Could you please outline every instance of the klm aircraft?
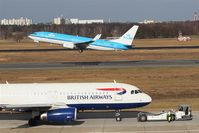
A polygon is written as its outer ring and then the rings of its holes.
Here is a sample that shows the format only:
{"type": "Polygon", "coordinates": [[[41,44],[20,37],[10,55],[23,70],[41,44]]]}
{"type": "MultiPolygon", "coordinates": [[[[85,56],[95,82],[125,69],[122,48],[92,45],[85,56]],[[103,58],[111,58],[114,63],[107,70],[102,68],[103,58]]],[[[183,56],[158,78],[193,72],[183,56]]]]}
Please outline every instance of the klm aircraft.
{"type": "Polygon", "coordinates": [[[58,44],[63,45],[63,47],[71,49],[76,49],[80,51],[80,52],[84,52],[82,51],[87,49],[102,50],[127,50],[132,48],[132,43],[133,41],[139,26],[135,25],[133,27],[129,29],[126,33],[119,38],[118,39],[110,40],[104,40],[100,39],[101,35],[101,34],[96,35],[94,38],[83,37],[70,35],[57,33],[51,32],[36,32],[32,34],[31,33],[28,37],[34,40],[34,42],[44,42],[58,44]]]}

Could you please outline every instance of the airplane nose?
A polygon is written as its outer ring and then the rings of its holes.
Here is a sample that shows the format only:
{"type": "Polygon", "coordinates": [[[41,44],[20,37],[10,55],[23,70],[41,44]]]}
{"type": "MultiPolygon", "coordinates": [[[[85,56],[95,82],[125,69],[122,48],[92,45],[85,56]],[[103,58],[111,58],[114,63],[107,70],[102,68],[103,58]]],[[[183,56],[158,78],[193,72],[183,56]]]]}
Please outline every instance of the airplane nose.
{"type": "Polygon", "coordinates": [[[140,100],[141,104],[140,108],[141,106],[145,106],[151,103],[152,102],[152,98],[147,94],[146,93],[142,93],[142,98],[140,100]]]}
{"type": "Polygon", "coordinates": [[[146,101],[150,103],[152,102],[152,98],[148,95],[146,93],[147,97],[146,95],[146,101]]]}
{"type": "Polygon", "coordinates": [[[152,101],[152,99],[148,94],[144,93],[144,96],[143,101],[145,101],[147,103],[151,103],[152,101]]]}

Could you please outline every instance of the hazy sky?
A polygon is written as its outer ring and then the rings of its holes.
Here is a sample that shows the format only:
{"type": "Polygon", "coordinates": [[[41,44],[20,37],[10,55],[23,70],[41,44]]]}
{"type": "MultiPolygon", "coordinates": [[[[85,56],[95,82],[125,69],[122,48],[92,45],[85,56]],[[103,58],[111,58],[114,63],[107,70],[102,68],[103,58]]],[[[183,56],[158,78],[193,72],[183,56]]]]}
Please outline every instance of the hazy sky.
{"type": "Polygon", "coordinates": [[[118,22],[137,22],[142,21],[145,19],[152,19],[162,21],[167,21],[174,20],[172,21],[184,20],[188,20],[192,19],[192,15],[194,11],[197,11],[199,15],[199,0],[0,0],[0,19],[7,18],[15,18],[23,16],[24,17],[32,18],[34,22],[49,22],[53,19],[51,18],[62,15],[67,18],[92,19],[104,19],[106,22],[110,18],[111,21],[118,22]]]}

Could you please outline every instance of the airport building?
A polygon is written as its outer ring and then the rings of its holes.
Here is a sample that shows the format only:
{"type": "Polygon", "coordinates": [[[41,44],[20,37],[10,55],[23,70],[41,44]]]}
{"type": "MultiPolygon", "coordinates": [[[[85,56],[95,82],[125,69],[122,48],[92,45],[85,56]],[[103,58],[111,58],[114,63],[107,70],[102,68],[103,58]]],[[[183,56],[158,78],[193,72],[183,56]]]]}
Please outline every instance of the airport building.
{"type": "Polygon", "coordinates": [[[193,17],[193,21],[198,21],[199,19],[199,17],[197,13],[198,12],[194,12],[193,17]]]}
{"type": "Polygon", "coordinates": [[[80,20],[79,19],[78,24],[87,24],[100,23],[104,23],[104,21],[99,19],[97,20],[80,20]]]}
{"type": "Polygon", "coordinates": [[[100,19],[85,20],[81,20],[76,18],[66,19],[65,19],[62,17],[58,17],[53,19],[53,24],[59,25],[64,24],[87,24],[100,23],[104,23],[104,20],[100,19]]]}
{"type": "Polygon", "coordinates": [[[150,19],[151,20],[146,19],[142,22],[138,22],[141,24],[149,24],[158,23],[162,23],[159,21],[152,20],[150,19]]]}
{"type": "Polygon", "coordinates": [[[31,25],[32,23],[32,19],[24,18],[22,17],[18,19],[13,18],[11,19],[5,19],[5,18],[0,21],[0,24],[3,25],[31,25]]]}
{"type": "Polygon", "coordinates": [[[73,18],[74,19],[69,19],[70,23],[73,24],[87,24],[100,23],[104,23],[104,20],[100,19],[86,20],[80,20],[76,18],[75,19],[73,18]]]}
{"type": "Polygon", "coordinates": [[[69,19],[69,23],[72,24],[78,24],[79,22],[79,20],[75,18],[71,18],[73,19],[69,19]]]}
{"type": "Polygon", "coordinates": [[[65,19],[62,17],[58,17],[53,19],[53,24],[58,25],[65,24],[65,19]]]}

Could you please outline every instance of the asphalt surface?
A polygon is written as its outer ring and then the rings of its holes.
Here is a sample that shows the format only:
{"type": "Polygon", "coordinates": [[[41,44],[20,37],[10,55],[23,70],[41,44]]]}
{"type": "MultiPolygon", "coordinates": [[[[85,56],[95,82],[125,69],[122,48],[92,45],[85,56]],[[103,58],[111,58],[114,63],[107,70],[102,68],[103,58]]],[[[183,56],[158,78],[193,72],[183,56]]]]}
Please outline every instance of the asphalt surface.
{"type": "Polygon", "coordinates": [[[155,67],[174,66],[199,66],[199,60],[142,60],[138,61],[121,61],[103,62],[57,62],[39,63],[23,63],[5,64],[0,64],[0,69],[41,69],[58,68],[82,68],[86,67],[93,68],[113,68],[132,67],[155,67]]]}
{"type": "Polygon", "coordinates": [[[116,122],[113,116],[113,112],[102,112],[104,113],[98,112],[93,112],[87,113],[89,112],[85,113],[82,113],[78,114],[78,121],[73,123],[62,125],[48,124],[46,123],[40,124],[34,127],[29,127],[27,124],[27,120],[30,116],[30,114],[0,114],[0,133],[23,133],[27,132],[32,133],[32,132],[43,133],[65,133],[63,132],[72,133],[76,132],[93,133],[103,133],[107,132],[109,133],[114,132],[121,133],[198,133],[199,131],[199,112],[193,112],[194,117],[193,120],[187,121],[176,121],[169,123],[166,121],[144,122],[137,122],[136,115],[137,117],[137,112],[122,112],[122,114],[123,118],[121,122],[116,122]]]}
{"type": "MultiPolygon", "coordinates": [[[[195,48],[193,49],[198,49],[199,47],[198,45],[194,45],[190,46],[192,45],[186,46],[187,45],[183,46],[170,46],[154,47],[134,47],[131,49],[129,50],[156,50],[171,49],[191,49],[195,48]]],[[[58,48],[56,49],[1,49],[0,52],[42,52],[57,51],[75,51],[72,49],[58,48]]]]}
{"type": "MultiPolygon", "coordinates": [[[[71,133],[77,132],[92,133],[110,133],[114,132],[121,133],[199,133],[199,112],[193,112],[194,119],[190,121],[177,121],[169,123],[165,121],[151,122],[137,122],[136,116],[138,112],[122,112],[122,116],[123,118],[121,122],[116,122],[114,116],[113,112],[82,113],[78,114],[78,121],[76,122],[65,125],[54,125],[47,123],[41,123],[37,126],[33,127],[29,127],[27,124],[27,120],[31,117],[30,114],[10,114],[0,113],[0,133],[26,133],[26,132],[30,133],[34,132],[39,133],[66,133],[64,132],[71,133]]],[[[142,60],[140,61],[124,61],[102,62],[61,62],[39,63],[30,63],[0,64],[0,69],[38,69],[61,68],[80,68],[84,67],[103,68],[110,68],[115,67],[113,68],[128,67],[149,67],[180,66],[199,66],[199,60],[142,60]]],[[[55,51],[62,51],[67,49],[41,49],[37,50],[36,48],[32,50],[0,50],[0,52],[22,52],[55,51]]],[[[180,48],[178,47],[155,47],[153,48],[143,47],[135,49],[147,49],[151,50],[160,49],[175,49],[180,48]]],[[[193,47],[188,46],[186,47],[180,47],[181,48],[199,48],[199,46],[193,47]]]]}

